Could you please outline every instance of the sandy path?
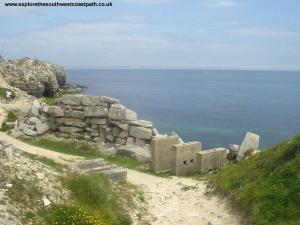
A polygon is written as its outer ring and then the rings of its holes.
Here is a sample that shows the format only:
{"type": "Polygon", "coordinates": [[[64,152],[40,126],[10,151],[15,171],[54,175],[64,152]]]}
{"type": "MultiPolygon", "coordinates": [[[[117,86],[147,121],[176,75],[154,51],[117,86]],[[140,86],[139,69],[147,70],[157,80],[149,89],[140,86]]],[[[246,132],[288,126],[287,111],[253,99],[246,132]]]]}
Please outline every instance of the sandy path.
{"type": "MultiPolygon", "coordinates": [[[[10,136],[3,132],[0,132],[0,140],[4,140],[25,152],[36,155],[48,158],[53,160],[59,163],[65,164],[65,163],[79,159],[83,159],[81,157],[73,156],[56,152],[37,147],[27,144],[21,141],[10,136]]],[[[3,107],[0,103],[0,125],[1,125],[5,118],[7,113],[6,112],[3,108],[3,107]]],[[[8,107],[17,107],[18,104],[23,104],[19,102],[19,103],[12,104],[8,107]]]]}
{"type": "Polygon", "coordinates": [[[141,187],[144,191],[146,199],[149,205],[149,213],[155,215],[156,219],[150,224],[157,225],[241,225],[237,216],[231,214],[225,201],[215,197],[209,197],[205,194],[207,190],[205,182],[193,180],[191,179],[178,177],[166,178],[158,177],[130,170],[128,170],[128,181],[141,187]]]}

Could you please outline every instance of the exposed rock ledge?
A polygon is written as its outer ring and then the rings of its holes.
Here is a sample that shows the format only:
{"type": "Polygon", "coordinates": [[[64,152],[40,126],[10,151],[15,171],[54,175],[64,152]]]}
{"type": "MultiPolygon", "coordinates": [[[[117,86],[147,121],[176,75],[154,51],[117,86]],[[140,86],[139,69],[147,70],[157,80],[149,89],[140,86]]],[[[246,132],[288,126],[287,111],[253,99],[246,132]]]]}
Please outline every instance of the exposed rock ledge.
{"type": "Polygon", "coordinates": [[[45,96],[53,96],[57,91],[61,87],[65,85],[66,81],[66,76],[63,68],[62,67],[45,62],[28,58],[19,59],[11,60],[5,60],[0,56],[0,74],[10,85],[18,88],[26,92],[31,95],[38,97],[45,96]]]}

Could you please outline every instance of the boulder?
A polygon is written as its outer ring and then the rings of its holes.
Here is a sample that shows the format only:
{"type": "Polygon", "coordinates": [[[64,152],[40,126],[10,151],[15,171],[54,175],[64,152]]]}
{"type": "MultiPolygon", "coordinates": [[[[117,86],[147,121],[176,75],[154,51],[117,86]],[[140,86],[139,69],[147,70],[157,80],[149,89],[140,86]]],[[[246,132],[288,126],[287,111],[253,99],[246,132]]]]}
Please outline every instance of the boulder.
{"type": "Polygon", "coordinates": [[[125,131],[122,130],[118,135],[118,137],[123,138],[125,138],[129,136],[129,133],[125,131]]]}
{"type": "Polygon", "coordinates": [[[35,117],[30,117],[28,120],[28,122],[29,124],[34,125],[42,123],[42,122],[39,118],[35,117]]]}
{"type": "Polygon", "coordinates": [[[108,113],[107,107],[101,106],[86,106],[84,109],[84,115],[87,117],[105,117],[109,114],[108,113]]]}
{"type": "Polygon", "coordinates": [[[126,143],[126,138],[116,138],[116,143],[120,145],[125,145],[126,143]]]}
{"type": "Polygon", "coordinates": [[[116,153],[118,155],[125,156],[129,157],[134,158],[139,161],[141,162],[145,162],[147,163],[151,161],[151,157],[150,152],[140,147],[136,146],[120,146],[122,147],[118,147],[116,153]]]}
{"type": "Polygon", "coordinates": [[[147,128],[134,126],[130,126],[130,135],[137,138],[144,139],[148,140],[152,138],[152,130],[147,128]]]}
{"type": "Polygon", "coordinates": [[[142,139],[136,138],[136,142],[135,143],[137,146],[144,147],[146,143],[146,141],[142,139]]]}
{"type": "Polygon", "coordinates": [[[152,131],[153,136],[155,136],[159,135],[159,133],[157,129],[155,128],[153,128],[152,131]]]}
{"type": "Polygon", "coordinates": [[[137,115],[134,111],[127,108],[123,106],[119,107],[121,108],[115,108],[111,107],[109,110],[108,115],[109,118],[113,120],[137,120],[137,115]]]}
{"type": "Polygon", "coordinates": [[[58,106],[51,106],[50,108],[49,106],[48,113],[48,114],[54,117],[60,117],[64,116],[64,111],[58,106]]]}
{"type": "Polygon", "coordinates": [[[238,155],[237,156],[237,160],[239,161],[241,160],[245,157],[245,153],[248,151],[254,151],[258,150],[259,146],[260,136],[256,134],[249,132],[248,131],[239,149],[238,155]]]}
{"type": "Polygon", "coordinates": [[[47,123],[40,123],[36,124],[36,129],[38,134],[40,135],[45,133],[50,130],[50,126],[49,123],[45,122],[47,123]]]}
{"type": "Polygon", "coordinates": [[[28,136],[33,137],[34,137],[38,136],[38,132],[28,128],[24,128],[26,129],[23,129],[23,133],[28,136]]]}
{"type": "Polygon", "coordinates": [[[33,102],[30,112],[30,114],[36,117],[38,117],[40,113],[39,113],[41,106],[39,102],[35,99],[33,102]]]}

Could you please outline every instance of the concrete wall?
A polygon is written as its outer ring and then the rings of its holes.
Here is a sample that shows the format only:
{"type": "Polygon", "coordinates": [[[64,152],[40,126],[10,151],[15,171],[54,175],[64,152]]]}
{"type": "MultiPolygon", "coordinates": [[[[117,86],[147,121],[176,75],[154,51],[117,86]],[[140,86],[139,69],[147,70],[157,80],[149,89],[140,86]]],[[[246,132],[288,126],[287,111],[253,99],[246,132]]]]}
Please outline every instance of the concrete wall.
{"type": "Polygon", "coordinates": [[[172,149],[171,172],[176,175],[185,175],[189,173],[193,173],[197,171],[198,166],[197,165],[197,160],[196,153],[201,150],[202,145],[201,142],[191,142],[189,143],[185,143],[174,145],[172,149]]]}
{"type": "Polygon", "coordinates": [[[151,167],[154,172],[170,171],[171,169],[171,161],[172,157],[171,153],[172,149],[172,146],[177,144],[180,142],[179,141],[178,137],[174,136],[171,136],[167,137],[156,137],[152,138],[151,143],[151,167]]]}
{"type": "Polygon", "coordinates": [[[198,171],[201,172],[206,173],[204,172],[209,172],[210,170],[218,168],[228,163],[227,156],[227,154],[228,150],[224,148],[214,148],[216,149],[212,149],[198,152],[197,155],[197,159],[198,171]]]}

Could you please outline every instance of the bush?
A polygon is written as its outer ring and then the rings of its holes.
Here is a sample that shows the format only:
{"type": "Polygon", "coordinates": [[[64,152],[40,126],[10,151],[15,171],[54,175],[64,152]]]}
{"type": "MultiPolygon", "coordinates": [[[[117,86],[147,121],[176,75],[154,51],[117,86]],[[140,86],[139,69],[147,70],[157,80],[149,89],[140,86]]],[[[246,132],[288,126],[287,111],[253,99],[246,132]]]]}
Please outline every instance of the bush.
{"type": "Polygon", "coordinates": [[[248,212],[251,224],[260,225],[293,225],[300,224],[300,145],[300,134],[289,141],[270,148],[239,163],[230,165],[222,169],[214,176],[213,180],[216,190],[232,197],[239,207],[248,212]]]}
{"type": "Polygon", "coordinates": [[[14,122],[18,119],[17,118],[12,112],[9,112],[7,115],[6,119],[5,120],[2,124],[0,130],[1,131],[5,132],[10,130],[10,127],[6,124],[9,122],[14,122]]]}

